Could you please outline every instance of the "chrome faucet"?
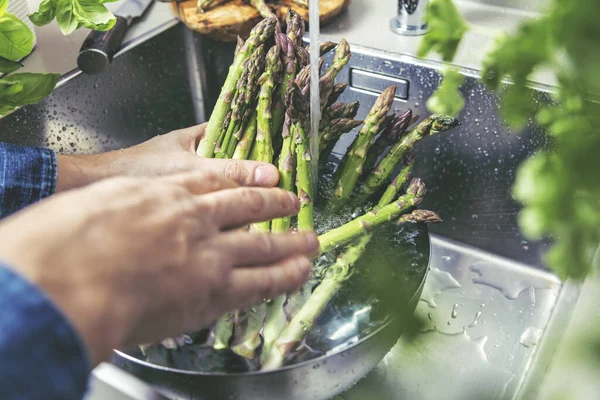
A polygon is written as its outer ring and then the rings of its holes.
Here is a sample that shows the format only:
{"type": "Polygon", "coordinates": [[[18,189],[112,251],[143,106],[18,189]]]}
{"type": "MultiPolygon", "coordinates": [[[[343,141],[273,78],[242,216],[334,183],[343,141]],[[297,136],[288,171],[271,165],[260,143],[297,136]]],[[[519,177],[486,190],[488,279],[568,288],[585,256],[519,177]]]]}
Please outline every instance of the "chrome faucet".
{"type": "Polygon", "coordinates": [[[394,32],[402,35],[411,36],[424,35],[427,31],[426,13],[428,4],[428,0],[398,0],[398,8],[397,15],[391,22],[391,28],[394,32]]]}

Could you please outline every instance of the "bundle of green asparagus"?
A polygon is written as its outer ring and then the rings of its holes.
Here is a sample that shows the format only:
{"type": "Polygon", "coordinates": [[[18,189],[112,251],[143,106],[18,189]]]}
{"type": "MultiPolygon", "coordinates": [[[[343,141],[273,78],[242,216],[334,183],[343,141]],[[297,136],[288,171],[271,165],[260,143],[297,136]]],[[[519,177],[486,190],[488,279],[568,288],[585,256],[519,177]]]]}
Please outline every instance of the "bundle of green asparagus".
{"type": "MultiPolygon", "coordinates": [[[[279,168],[281,188],[297,193],[302,206],[296,219],[283,218],[252,225],[249,229],[259,232],[281,233],[293,230],[315,230],[313,210],[316,199],[313,185],[309,139],[318,134],[320,160],[326,160],[341,136],[360,126],[359,132],[340,163],[334,176],[334,188],[330,198],[319,199],[332,214],[344,208],[362,206],[363,214],[318,236],[322,253],[331,256],[334,261],[315,271],[313,280],[298,292],[275,298],[247,310],[232,311],[219,319],[211,331],[211,344],[216,349],[229,348],[238,355],[251,359],[259,358],[263,370],[275,369],[285,363],[287,356],[299,346],[327,305],[353,273],[354,265],[368,246],[375,228],[390,223],[433,223],[442,221],[433,211],[414,209],[421,202],[426,191],[424,183],[418,178],[410,179],[414,163],[414,146],[422,138],[449,130],[458,124],[453,118],[436,115],[428,116],[413,128],[408,128],[414,121],[411,110],[397,115],[390,114],[396,90],[393,85],[382,92],[364,121],[355,120],[359,107],[358,102],[344,103],[337,101],[346,88],[346,83],[336,83],[335,79],[350,59],[350,47],[343,38],[337,45],[330,42],[320,44],[321,57],[335,48],[332,64],[320,75],[320,86],[322,114],[319,132],[310,132],[307,126],[310,71],[307,52],[302,43],[305,23],[296,13],[288,14],[287,33],[278,32],[276,18],[265,19],[256,26],[245,43],[241,43],[197,151],[198,156],[256,160],[275,164],[279,168]]],[[[179,338],[162,343],[173,347],[184,342],[179,338]]]]}

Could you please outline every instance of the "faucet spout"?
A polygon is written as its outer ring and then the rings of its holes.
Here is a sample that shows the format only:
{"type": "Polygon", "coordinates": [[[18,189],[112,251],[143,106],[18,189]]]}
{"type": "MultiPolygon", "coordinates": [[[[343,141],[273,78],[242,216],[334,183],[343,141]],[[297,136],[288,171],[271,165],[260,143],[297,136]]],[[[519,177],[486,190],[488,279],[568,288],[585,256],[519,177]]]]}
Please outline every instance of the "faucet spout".
{"type": "Polygon", "coordinates": [[[398,34],[408,36],[416,36],[425,34],[427,31],[427,24],[426,15],[428,3],[429,0],[398,0],[398,7],[397,16],[391,20],[391,30],[398,34]]]}

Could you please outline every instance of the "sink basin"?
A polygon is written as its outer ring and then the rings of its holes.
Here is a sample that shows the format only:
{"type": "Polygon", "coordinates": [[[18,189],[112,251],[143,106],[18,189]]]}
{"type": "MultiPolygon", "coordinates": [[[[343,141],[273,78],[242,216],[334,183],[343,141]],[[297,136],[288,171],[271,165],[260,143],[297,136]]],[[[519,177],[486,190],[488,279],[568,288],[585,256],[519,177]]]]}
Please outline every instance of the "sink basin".
{"type": "MultiPolygon", "coordinates": [[[[461,70],[466,77],[462,90],[467,105],[459,117],[462,124],[451,132],[428,138],[418,145],[415,173],[428,184],[429,193],[423,206],[437,211],[446,223],[432,226],[432,266],[418,310],[429,321],[420,341],[424,349],[417,363],[423,371],[436,370],[439,394],[455,389],[460,370],[484,362],[485,379],[492,382],[493,398],[511,398],[533,393],[566,325],[567,316],[577,298],[578,288],[561,282],[544,268],[542,257],[548,243],[526,241],[519,231],[516,218],[520,207],[510,194],[517,166],[535,151],[551,144],[542,131],[531,124],[518,134],[510,132],[497,114],[499,101],[478,82],[476,71],[461,70]],[[427,341],[434,336],[459,350],[463,344],[473,351],[472,357],[449,356],[440,358],[439,349],[427,341]],[[442,372],[434,365],[447,365],[451,366],[442,372]]],[[[63,153],[90,153],[115,149],[139,143],[155,135],[207,121],[232,59],[233,45],[218,44],[177,25],[122,53],[105,72],[96,76],[83,75],[76,71],[66,75],[52,95],[39,104],[23,108],[0,120],[0,141],[24,145],[49,147],[63,153]]],[[[440,81],[439,65],[404,56],[353,46],[353,57],[338,79],[352,83],[340,100],[346,101],[361,100],[360,118],[364,118],[384,83],[395,82],[403,89],[394,106],[397,112],[411,107],[416,114],[426,116],[425,102],[440,81]]],[[[398,398],[398,392],[410,398],[436,398],[435,393],[427,389],[431,376],[400,373],[416,363],[406,364],[411,344],[400,341],[377,368],[353,389],[341,396],[345,399],[359,399],[365,392],[383,399],[398,398]]],[[[535,102],[550,102],[548,87],[533,87],[535,102]]],[[[353,138],[348,133],[333,151],[341,155],[353,138]]]]}

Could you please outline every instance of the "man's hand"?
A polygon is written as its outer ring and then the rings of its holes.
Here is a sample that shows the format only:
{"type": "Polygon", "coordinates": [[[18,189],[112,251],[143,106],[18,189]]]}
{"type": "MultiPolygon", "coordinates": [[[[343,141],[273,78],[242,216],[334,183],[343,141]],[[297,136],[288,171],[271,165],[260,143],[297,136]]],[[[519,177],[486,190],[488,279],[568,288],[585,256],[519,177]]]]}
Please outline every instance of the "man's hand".
{"type": "Polygon", "coordinates": [[[81,335],[88,348],[94,364],[107,359],[112,348],[156,341],[169,336],[196,330],[212,322],[225,312],[259,303],[265,299],[296,290],[308,279],[311,267],[310,258],[318,252],[318,242],[315,234],[294,234],[278,235],[250,233],[241,229],[248,224],[296,214],[299,209],[299,201],[293,194],[276,188],[247,188],[219,175],[186,173],[158,178],[114,178],[54,196],[12,216],[0,223],[0,258],[44,291],[67,316],[81,335]]]}
{"type": "Polygon", "coordinates": [[[231,179],[243,186],[250,186],[271,187],[276,185],[279,178],[277,169],[269,164],[250,161],[244,161],[208,159],[198,157],[195,152],[197,144],[204,133],[206,123],[156,137],[138,145],[126,149],[92,155],[57,155],[58,179],[56,191],[59,192],[83,186],[105,178],[120,176],[143,177],[153,177],[188,171],[199,171],[207,173],[211,173],[231,179]]]}

